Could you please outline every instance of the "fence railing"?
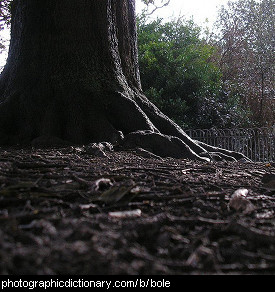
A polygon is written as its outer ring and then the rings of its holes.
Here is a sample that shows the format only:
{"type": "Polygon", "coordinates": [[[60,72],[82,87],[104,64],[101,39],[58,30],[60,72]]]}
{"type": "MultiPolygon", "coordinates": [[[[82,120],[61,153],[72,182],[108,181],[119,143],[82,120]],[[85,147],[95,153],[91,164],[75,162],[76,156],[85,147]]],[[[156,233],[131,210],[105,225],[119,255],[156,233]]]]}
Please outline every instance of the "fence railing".
{"type": "Polygon", "coordinates": [[[204,129],[186,130],[185,132],[193,139],[201,141],[210,145],[234,151],[241,152],[252,160],[256,162],[270,162],[275,161],[275,127],[271,128],[249,128],[227,129],[218,129],[214,128],[210,129],[204,129]]]}

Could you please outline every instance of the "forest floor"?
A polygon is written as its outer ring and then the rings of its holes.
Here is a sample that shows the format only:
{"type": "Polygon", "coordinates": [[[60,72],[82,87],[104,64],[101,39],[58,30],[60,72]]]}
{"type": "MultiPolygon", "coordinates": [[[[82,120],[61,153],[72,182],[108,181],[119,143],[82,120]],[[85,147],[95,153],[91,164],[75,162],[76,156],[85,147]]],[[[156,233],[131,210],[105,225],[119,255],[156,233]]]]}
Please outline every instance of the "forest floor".
{"type": "Polygon", "coordinates": [[[227,162],[196,162],[187,160],[148,158],[134,152],[108,152],[105,157],[93,156],[80,147],[69,147],[50,149],[32,149],[0,148],[0,274],[15,275],[130,275],[227,274],[275,274],[275,192],[264,189],[261,180],[265,173],[275,173],[275,167],[261,163],[227,162]]]}

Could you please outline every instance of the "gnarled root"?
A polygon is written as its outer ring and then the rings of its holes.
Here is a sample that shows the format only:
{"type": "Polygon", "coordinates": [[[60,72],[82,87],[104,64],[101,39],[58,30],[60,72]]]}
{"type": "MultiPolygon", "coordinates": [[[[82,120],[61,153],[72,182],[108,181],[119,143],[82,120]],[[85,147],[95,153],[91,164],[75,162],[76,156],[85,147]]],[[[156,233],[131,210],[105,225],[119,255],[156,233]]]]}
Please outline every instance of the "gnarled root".
{"type": "Polygon", "coordinates": [[[197,143],[207,151],[207,155],[218,155],[222,158],[221,159],[227,160],[238,161],[245,161],[250,162],[252,161],[243,154],[238,152],[228,150],[213,146],[207,144],[199,141],[196,141],[197,143]]]}
{"type": "Polygon", "coordinates": [[[198,155],[188,146],[180,139],[176,137],[160,134],[162,133],[157,133],[150,131],[139,131],[127,134],[122,142],[123,148],[129,149],[133,149],[137,147],[140,147],[152,153],[161,157],[169,157],[185,159],[190,159],[204,161],[208,161],[208,158],[201,157],[198,155]]]}
{"type": "MultiPolygon", "coordinates": [[[[125,149],[134,149],[140,147],[161,157],[171,157],[181,159],[189,159],[201,161],[220,161],[224,160],[229,161],[236,161],[242,159],[245,161],[249,161],[243,154],[221,149],[211,146],[204,144],[208,147],[202,148],[205,150],[198,153],[193,150],[185,143],[177,137],[165,135],[160,133],[156,133],[151,131],[136,131],[125,136],[124,140],[122,141],[121,146],[125,149]]],[[[194,140],[194,144],[196,143],[201,144],[194,140]]]]}
{"type": "Polygon", "coordinates": [[[176,124],[164,114],[144,96],[138,93],[124,94],[116,92],[112,94],[106,94],[106,99],[102,101],[99,97],[92,95],[93,99],[99,102],[90,102],[83,97],[85,102],[81,103],[81,99],[75,101],[71,98],[72,103],[64,104],[61,98],[44,104],[44,107],[38,106],[33,109],[29,106],[25,108],[21,98],[9,99],[7,103],[0,103],[0,144],[30,144],[35,147],[64,146],[70,144],[78,145],[88,144],[92,142],[108,142],[126,149],[142,148],[160,157],[169,157],[181,159],[189,159],[203,161],[218,161],[222,160],[235,161],[243,159],[249,161],[244,155],[231,151],[214,147],[192,139],[176,124]]]}

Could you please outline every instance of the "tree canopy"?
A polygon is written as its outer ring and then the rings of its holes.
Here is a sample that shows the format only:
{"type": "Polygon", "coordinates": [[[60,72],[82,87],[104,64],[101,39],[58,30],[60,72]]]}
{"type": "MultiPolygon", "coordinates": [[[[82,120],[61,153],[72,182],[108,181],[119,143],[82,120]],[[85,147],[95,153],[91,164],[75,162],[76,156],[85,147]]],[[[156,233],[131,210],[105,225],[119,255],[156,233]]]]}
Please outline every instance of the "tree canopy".
{"type": "MultiPolygon", "coordinates": [[[[0,0],[0,31],[4,29],[6,25],[9,25],[10,21],[10,16],[11,18],[10,11],[11,7],[10,6],[12,0],[0,0]]],[[[5,40],[1,38],[0,39],[0,54],[5,48],[5,40]]]]}

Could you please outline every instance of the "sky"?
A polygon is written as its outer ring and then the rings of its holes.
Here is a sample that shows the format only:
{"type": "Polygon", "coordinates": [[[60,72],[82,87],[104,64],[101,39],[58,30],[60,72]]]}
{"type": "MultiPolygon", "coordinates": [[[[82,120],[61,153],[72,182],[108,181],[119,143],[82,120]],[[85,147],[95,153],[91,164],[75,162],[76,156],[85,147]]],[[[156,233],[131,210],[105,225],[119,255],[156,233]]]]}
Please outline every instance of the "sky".
{"type": "MultiPolygon", "coordinates": [[[[202,25],[208,18],[210,28],[216,18],[220,5],[225,5],[229,0],[170,0],[170,4],[167,6],[154,12],[153,17],[160,17],[167,21],[171,18],[180,16],[184,16],[187,18],[193,17],[196,24],[202,25]]],[[[144,7],[141,0],[136,0],[136,12],[140,13],[144,7]]],[[[7,51],[0,54],[0,67],[4,65],[7,57],[7,51]]],[[[5,38],[9,38],[9,33],[6,29],[5,31],[1,31],[1,36],[5,38]]],[[[155,1],[161,1],[157,0],[155,1]]]]}
{"type": "MultiPolygon", "coordinates": [[[[210,25],[215,21],[220,5],[225,5],[229,0],[170,0],[170,4],[167,6],[154,12],[153,16],[155,17],[157,16],[163,18],[164,20],[168,19],[172,17],[184,16],[187,18],[193,17],[194,21],[198,24],[203,24],[208,17],[210,25]]],[[[145,7],[141,0],[136,0],[136,10],[139,14],[144,7],[145,7]]],[[[155,0],[160,3],[160,0],[155,0]]]]}

